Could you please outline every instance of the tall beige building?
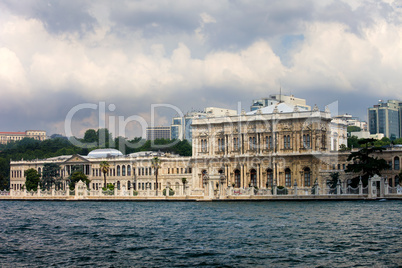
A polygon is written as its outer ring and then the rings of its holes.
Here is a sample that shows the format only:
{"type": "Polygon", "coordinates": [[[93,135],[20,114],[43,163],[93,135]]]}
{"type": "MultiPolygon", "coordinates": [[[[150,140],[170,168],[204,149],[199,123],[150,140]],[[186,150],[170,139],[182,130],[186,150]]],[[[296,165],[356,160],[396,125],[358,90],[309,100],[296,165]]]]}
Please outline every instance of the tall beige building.
{"type": "Polygon", "coordinates": [[[192,125],[193,129],[193,186],[202,189],[207,181],[203,181],[204,175],[212,176],[225,175],[226,180],[225,185],[233,185],[237,188],[244,188],[250,185],[258,187],[271,188],[274,184],[280,186],[291,187],[296,183],[300,186],[311,187],[320,174],[320,168],[328,169],[328,163],[323,162],[322,156],[330,152],[331,117],[329,112],[320,112],[316,106],[312,111],[301,111],[295,106],[280,103],[247,113],[244,112],[240,115],[215,118],[207,118],[194,120],[192,125]]]}

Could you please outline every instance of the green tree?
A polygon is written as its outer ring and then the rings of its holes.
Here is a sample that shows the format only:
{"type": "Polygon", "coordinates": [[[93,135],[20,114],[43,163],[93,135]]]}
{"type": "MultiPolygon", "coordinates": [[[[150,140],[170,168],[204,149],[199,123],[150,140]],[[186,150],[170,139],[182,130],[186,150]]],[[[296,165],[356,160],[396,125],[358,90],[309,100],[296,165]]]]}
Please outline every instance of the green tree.
{"type": "Polygon", "coordinates": [[[350,136],[352,137],[348,137],[347,142],[347,147],[351,149],[355,148],[359,148],[360,146],[358,142],[360,140],[355,136],[350,136]]]}
{"type": "Polygon", "coordinates": [[[97,132],[93,129],[89,129],[85,132],[83,141],[88,143],[97,142],[98,140],[97,132]]]}
{"type": "Polygon", "coordinates": [[[32,190],[37,191],[38,185],[40,181],[40,176],[36,169],[30,168],[24,172],[24,176],[26,177],[26,183],[25,181],[26,188],[29,192],[30,191],[32,190]]]}
{"type": "Polygon", "coordinates": [[[108,162],[107,161],[103,161],[100,163],[100,167],[102,172],[104,176],[104,185],[105,189],[107,187],[106,174],[108,173],[110,166],[108,162]]]}
{"type": "Polygon", "coordinates": [[[89,187],[90,180],[88,178],[82,171],[78,170],[79,171],[74,171],[71,175],[69,179],[70,179],[70,182],[69,186],[71,190],[74,190],[75,188],[76,183],[77,183],[81,180],[83,182],[89,187]]]}
{"type": "MultiPolygon", "coordinates": [[[[347,165],[345,172],[352,173],[361,174],[363,184],[365,187],[368,183],[368,178],[373,176],[376,174],[381,176],[381,171],[389,168],[388,163],[383,159],[376,157],[369,156],[373,153],[378,152],[382,152],[382,148],[372,146],[375,141],[374,139],[363,139],[359,140],[359,144],[366,146],[355,152],[351,152],[347,160],[353,162],[347,165]]],[[[352,187],[357,187],[359,180],[359,175],[358,177],[353,178],[351,183],[352,187]]]]}
{"type": "Polygon", "coordinates": [[[60,167],[58,164],[54,163],[45,163],[43,169],[42,174],[42,178],[41,183],[43,188],[49,190],[55,182],[55,181],[59,179],[60,175],[60,167]]]}
{"type": "MultiPolygon", "coordinates": [[[[113,142],[113,138],[108,129],[104,128],[100,128],[102,129],[98,129],[96,135],[98,137],[99,141],[99,143],[98,143],[100,148],[109,148],[110,146],[113,142]]],[[[112,147],[114,147],[113,145],[112,147]]]]}
{"type": "Polygon", "coordinates": [[[361,130],[361,128],[356,126],[348,126],[347,128],[347,132],[350,132],[348,133],[353,132],[360,132],[361,130]]]}
{"type": "Polygon", "coordinates": [[[402,144],[402,138],[397,138],[399,139],[395,139],[393,142],[393,144],[402,144]]]}

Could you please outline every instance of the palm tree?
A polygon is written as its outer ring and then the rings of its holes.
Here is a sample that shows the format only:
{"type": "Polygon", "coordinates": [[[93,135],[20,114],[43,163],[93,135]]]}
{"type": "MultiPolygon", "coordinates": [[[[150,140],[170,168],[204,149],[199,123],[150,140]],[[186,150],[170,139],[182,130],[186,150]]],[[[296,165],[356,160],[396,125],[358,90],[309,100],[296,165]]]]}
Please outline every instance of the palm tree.
{"type": "Polygon", "coordinates": [[[156,182],[156,196],[158,196],[158,170],[160,167],[160,162],[161,162],[159,158],[158,157],[154,157],[151,162],[152,168],[153,168],[155,172],[156,182]]]}
{"type": "Polygon", "coordinates": [[[106,180],[106,174],[108,173],[110,166],[108,162],[107,161],[103,161],[100,163],[100,167],[102,172],[104,176],[104,185],[105,189],[107,187],[106,180]]]}

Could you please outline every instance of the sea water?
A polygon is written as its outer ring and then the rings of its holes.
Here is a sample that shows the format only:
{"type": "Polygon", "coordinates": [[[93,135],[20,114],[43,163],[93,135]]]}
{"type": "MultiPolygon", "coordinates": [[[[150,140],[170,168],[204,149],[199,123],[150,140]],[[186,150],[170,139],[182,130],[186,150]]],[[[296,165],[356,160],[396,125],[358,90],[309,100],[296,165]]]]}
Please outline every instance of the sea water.
{"type": "Polygon", "coordinates": [[[75,267],[80,266],[103,267],[305,267],[396,267],[402,265],[402,201],[361,201],[255,202],[90,202],[0,201],[0,267],[75,267]]]}

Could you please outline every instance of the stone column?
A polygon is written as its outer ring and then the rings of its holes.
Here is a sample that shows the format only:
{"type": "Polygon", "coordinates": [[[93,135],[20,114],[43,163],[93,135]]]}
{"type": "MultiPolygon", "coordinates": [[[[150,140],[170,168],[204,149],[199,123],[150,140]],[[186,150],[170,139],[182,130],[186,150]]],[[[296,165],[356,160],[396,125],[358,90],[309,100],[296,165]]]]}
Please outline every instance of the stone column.
{"type": "Polygon", "coordinates": [[[40,185],[38,182],[37,195],[39,198],[41,196],[40,189],[40,185]]]}
{"type": "Polygon", "coordinates": [[[341,193],[341,188],[340,181],[339,178],[336,186],[337,191],[337,195],[340,195],[341,193]]]}
{"type": "Polygon", "coordinates": [[[385,178],[384,180],[384,177],[381,177],[380,182],[380,197],[383,198],[384,198],[385,183],[383,182],[387,179],[385,178]]]}
{"type": "Polygon", "coordinates": [[[297,192],[297,182],[295,179],[294,188],[294,195],[297,196],[298,195],[297,192]]]}
{"type": "Polygon", "coordinates": [[[55,196],[55,185],[53,184],[51,188],[51,195],[54,196],[55,196]]]}
{"type": "Polygon", "coordinates": [[[369,177],[368,182],[368,198],[372,198],[373,197],[373,193],[372,184],[371,177],[369,177]]]}
{"type": "Polygon", "coordinates": [[[214,196],[214,182],[210,180],[208,184],[209,186],[209,190],[208,188],[209,192],[209,198],[213,198],[214,196]]]}
{"type": "Polygon", "coordinates": [[[385,178],[384,185],[384,196],[389,194],[389,186],[387,178],[385,178]]]}
{"type": "Polygon", "coordinates": [[[276,196],[277,194],[277,186],[275,182],[274,183],[272,190],[273,188],[273,195],[276,196]]]}
{"type": "Polygon", "coordinates": [[[359,181],[359,187],[358,185],[359,189],[359,195],[363,195],[363,186],[361,178],[361,175],[359,181]]]}

